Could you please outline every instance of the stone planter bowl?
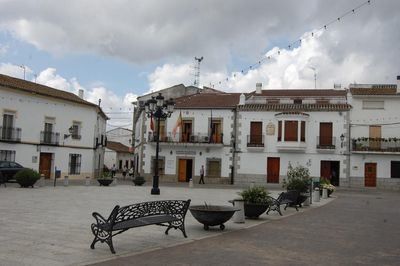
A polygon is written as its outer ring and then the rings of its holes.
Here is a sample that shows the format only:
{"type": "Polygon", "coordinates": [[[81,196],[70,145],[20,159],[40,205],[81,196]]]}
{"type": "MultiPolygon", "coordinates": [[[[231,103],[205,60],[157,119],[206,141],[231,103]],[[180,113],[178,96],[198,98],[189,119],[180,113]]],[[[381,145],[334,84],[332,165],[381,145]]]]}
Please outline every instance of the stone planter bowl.
{"type": "Polygon", "coordinates": [[[226,206],[214,205],[212,206],[198,205],[188,207],[191,213],[196,220],[204,225],[204,230],[208,230],[210,226],[215,226],[219,225],[221,230],[225,229],[224,223],[230,219],[233,216],[234,212],[240,210],[231,206],[226,206]]]}

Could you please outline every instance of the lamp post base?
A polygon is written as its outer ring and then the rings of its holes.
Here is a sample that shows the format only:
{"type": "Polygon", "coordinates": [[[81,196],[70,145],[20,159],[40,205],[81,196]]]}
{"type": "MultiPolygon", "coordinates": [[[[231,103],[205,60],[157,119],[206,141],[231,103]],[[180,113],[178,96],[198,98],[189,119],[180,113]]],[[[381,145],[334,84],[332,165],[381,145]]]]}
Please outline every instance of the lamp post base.
{"type": "Polygon", "coordinates": [[[151,195],[160,195],[159,182],[159,177],[160,176],[156,175],[154,176],[153,177],[153,186],[151,191],[151,195]]]}
{"type": "Polygon", "coordinates": [[[151,195],[160,195],[160,189],[157,187],[153,187],[151,191],[151,195]]]}

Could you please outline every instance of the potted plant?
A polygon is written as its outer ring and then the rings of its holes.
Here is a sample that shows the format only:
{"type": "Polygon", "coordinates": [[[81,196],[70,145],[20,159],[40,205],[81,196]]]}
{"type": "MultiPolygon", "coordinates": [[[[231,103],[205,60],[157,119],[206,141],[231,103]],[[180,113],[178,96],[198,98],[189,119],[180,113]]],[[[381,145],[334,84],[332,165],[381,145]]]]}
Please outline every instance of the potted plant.
{"type": "Polygon", "coordinates": [[[330,183],[330,180],[325,178],[321,177],[320,182],[320,186],[321,188],[320,193],[322,196],[322,189],[327,189],[328,197],[334,192],[336,188],[330,183]]]}
{"type": "Polygon", "coordinates": [[[137,176],[132,179],[132,180],[136,187],[137,186],[141,186],[146,182],[144,177],[142,176],[137,176]]]}
{"type": "Polygon", "coordinates": [[[309,197],[309,190],[311,179],[309,172],[309,169],[301,165],[294,167],[290,164],[289,165],[287,175],[287,182],[285,178],[283,182],[283,187],[287,189],[288,191],[290,190],[294,190],[299,191],[300,194],[296,203],[296,205],[301,206],[304,201],[309,197]]]}
{"type": "Polygon", "coordinates": [[[246,189],[238,193],[241,196],[244,201],[244,212],[246,217],[251,218],[257,218],[264,212],[268,209],[271,200],[269,196],[269,193],[264,187],[260,186],[255,186],[246,189]]]}
{"type": "Polygon", "coordinates": [[[100,178],[97,178],[98,183],[99,181],[100,186],[108,186],[113,182],[113,178],[111,176],[110,172],[106,171],[105,170],[100,178]]]}
{"type": "Polygon", "coordinates": [[[23,169],[15,174],[15,178],[17,183],[22,187],[26,188],[27,187],[33,187],[33,186],[36,182],[36,181],[40,179],[40,175],[37,171],[30,169],[23,169]]]}

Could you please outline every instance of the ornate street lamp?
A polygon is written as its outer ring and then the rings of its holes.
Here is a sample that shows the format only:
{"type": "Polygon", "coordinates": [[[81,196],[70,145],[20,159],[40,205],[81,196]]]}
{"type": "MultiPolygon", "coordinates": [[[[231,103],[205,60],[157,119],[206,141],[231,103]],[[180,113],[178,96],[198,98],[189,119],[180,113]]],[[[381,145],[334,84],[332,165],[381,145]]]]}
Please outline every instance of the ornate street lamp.
{"type": "Polygon", "coordinates": [[[341,148],[345,147],[344,146],[344,138],[345,138],[344,134],[341,134],[340,138],[341,142],[341,148]]]}
{"type": "Polygon", "coordinates": [[[170,117],[174,109],[175,103],[173,99],[165,100],[160,92],[159,95],[150,99],[146,101],[145,106],[145,111],[148,118],[155,117],[157,120],[157,125],[155,138],[156,142],[156,157],[154,167],[153,186],[151,192],[152,195],[160,195],[158,170],[159,156],[159,146],[160,124],[160,119],[165,119],[170,117]]]}

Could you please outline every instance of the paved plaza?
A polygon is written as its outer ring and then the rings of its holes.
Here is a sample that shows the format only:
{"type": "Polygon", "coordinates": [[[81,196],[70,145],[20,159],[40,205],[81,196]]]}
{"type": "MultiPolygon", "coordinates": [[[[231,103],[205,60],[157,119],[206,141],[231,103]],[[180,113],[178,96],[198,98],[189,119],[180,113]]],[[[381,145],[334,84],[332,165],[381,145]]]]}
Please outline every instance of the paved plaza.
{"type": "Polygon", "coordinates": [[[400,209],[398,205],[400,198],[400,193],[370,190],[362,191],[344,191],[336,193],[337,199],[321,208],[314,208],[299,214],[255,226],[244,230],[240,230],[217,237],[204,239],[186,244],[131,256],[127,256],[96,264],[96,266],[161,265],[341,265],[380,265],[399,265],[400,259],[400,209]]]}
{"type": "MultiPolygon", "coordinates": [[[[164,228],[155,225],[132,229],[114,238],[114,244],[117,254],[113,255],[106,244],[97,243],[95,251],[88,248],[93,238],[89,225],[95,221],[91,214],[96,211],[105,216],[109,215],[113,207],[118,204],[122,206],[139,202],[163,199],[192,199],[192,205],[199,204],[229,205],[228,201],[237,197],[237,193],[241,189],[228,186],[212,188],[206,186],[191,188],[184,186],[161,186],[161,196],[150,195],[150,186],[136,187],[127,182],[119,182],[118,186],[102,187],[93,184],[92,186],[72,185],[65,187],[60,184],[56,187],[52,187],[49,183],[42,187],[36,187],[32,189],[23,189],[14,184],[0,188],[0,265],[83,265],[129,255],[191,242],[212,236],[224,235],[229,232],[254,226],[261,223],[273,221],[282,218],[275,212],[269,215],[263,214],[259,220],[248,220],[243,224],[239,224],[228,221],[223,232],[216,227],[207,231],[188,213],[186,217],[186,230],[189,238],[184,238],[179,230],[172,230],[168,236],[164,234],[164,228]]],[[[297,213],[292,207],[284,212],[284,217],[297,213]]],[[[330,201],[326,200],[312,206],[317,207],[330,201]]],[[[272,196],[277,196],[280,191],[272,191],[272,196]]],[[[306,207],[298,213],[311,209],[306,207]]]]}

